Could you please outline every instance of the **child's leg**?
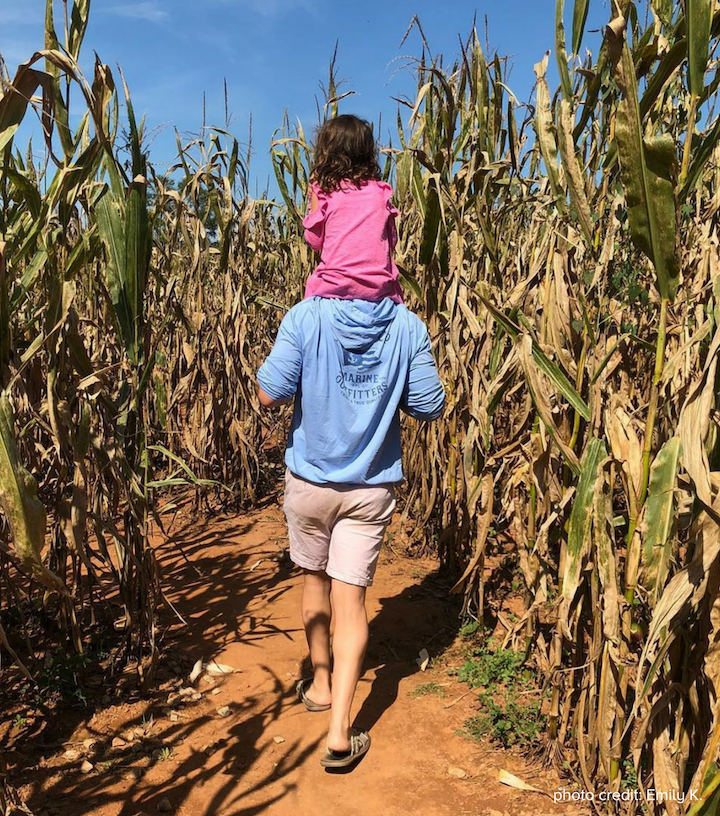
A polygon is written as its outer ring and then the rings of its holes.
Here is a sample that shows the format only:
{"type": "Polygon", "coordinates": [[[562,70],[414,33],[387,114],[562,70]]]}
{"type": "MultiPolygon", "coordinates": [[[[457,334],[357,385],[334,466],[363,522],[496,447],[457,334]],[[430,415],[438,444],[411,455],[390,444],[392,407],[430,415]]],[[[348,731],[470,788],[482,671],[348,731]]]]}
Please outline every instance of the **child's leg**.
{"type": "Polygon", "coordinates": [[[305,570],[302,600],[302,618],[305,629],[313,671],[313,682],[306,692],[309,699],[320,705],[331,703],[330,646],[330,623],[332,612],[330,600],[330,580],[325,572],[314,572],[305,570]]]}
{"type": "Polygon", "coordinates": [[[349,734],[351,706],[361,671],[368,640],[368,626],[365,605],[365,587],[352,585],[333,579],[332,584],[332,594],[334,613],[333,655],[334,663],[332,678],[332,705],[327,747],[335,751],[347,751],[350,746],[349,734]]]}

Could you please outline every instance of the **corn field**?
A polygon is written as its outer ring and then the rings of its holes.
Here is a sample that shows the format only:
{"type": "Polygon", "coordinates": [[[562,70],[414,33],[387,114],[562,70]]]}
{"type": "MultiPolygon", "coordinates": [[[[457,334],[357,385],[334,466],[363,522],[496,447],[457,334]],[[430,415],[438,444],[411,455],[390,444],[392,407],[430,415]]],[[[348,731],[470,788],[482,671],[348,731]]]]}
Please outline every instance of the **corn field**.
{"type": "MultiPolygon", "coordinates": [[[[524,614],[507,626],[505,645],[525,653],[551,691],[547,759],[568,765],[585,789],[619,791],[630,767],[641,789],[702,791],[702,802],[616,803],[617,812],[715,814],[720,800],[720,412],[716,406],[720,339],[720,117],[716,117],[720,7],[712,0],[614,1],[599,54],[582,51],[589,0],[556,1],[556,40],[536,64],[534,99],[523,105],[508,88],[506,60],[484,52],[473,29],[453,65],[423,53],[416,63],[417,96],[399,104],[396,132],[380,156],[401,213],[397,258],[410,304],[427,322],[449,402],[443,419],[433,425],[406,423],[404,518],[413,526],[416,551],[433,551],[456,576],[465,615],[479,619],[493,608],[491,555],[511,542],[524,595],[524,614]],[[553,92],[547,81],[548,59],[556,59],[561,86],[553,92]]],[[[160,645],[163,582],[149,538],[186,492],[196,501],[250,505],[275,478],[269,452],[282,438],[282,420],[259,412],[254,374],[268,351],[283,312],[299,299],[314,261],[301,229],[312,149],[307,132],[285,120],[271,147],[280,201],[253,200],[247,195],[249,155],[227,128],[204,128],[197,140],[181,141],[170,173],[156,175],[123,77],[97,59],[91,79],[77,65],[90,11],[90,0],[73,0],[62,43],[48,0],[45,45],[10,77],[0,63],[0,642],[17,669],[31,679],[44,651],[59,645],[81,652],[98,626],[113,626],[124,638],[124,655],[150,684],[160,645]],[[18,127],[32,118],[43,153],[15,142],[18,127]]],[[[322,118],[348,104],[336,86],[333,61],[322,118]]]]}

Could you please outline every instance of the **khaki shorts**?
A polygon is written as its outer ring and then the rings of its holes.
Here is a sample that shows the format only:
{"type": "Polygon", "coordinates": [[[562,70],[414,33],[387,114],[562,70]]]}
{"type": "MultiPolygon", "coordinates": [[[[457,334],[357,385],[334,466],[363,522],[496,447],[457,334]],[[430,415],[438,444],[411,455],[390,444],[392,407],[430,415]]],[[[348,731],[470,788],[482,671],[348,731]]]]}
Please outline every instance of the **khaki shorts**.
{"type": "Polygon", "coordinates": [[[286,469],[284,510],[288,525],[291,560],[299,566],[312,571],[324,571],[332,578],[357,586],[371,586],[384,534],[396,506],[393,484],[367,485],[317,484],[303,480],[286,469]]]}

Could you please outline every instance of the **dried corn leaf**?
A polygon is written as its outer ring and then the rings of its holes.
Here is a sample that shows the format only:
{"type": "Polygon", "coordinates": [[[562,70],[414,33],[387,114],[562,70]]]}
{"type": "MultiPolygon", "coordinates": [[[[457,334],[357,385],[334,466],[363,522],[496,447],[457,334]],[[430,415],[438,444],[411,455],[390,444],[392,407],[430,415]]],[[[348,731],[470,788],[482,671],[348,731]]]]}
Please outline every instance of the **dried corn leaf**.
{"type": "Polygon", "coordinates": [[[0,395],[0,504],[9,524],[15,550],[19,558],[32,572],[35,578],[49,589],[66,595],[67,591],[59,577],[50,572],[42,562],[41,553],[44,544],[46,525],[46,512],[37,495],[37,482],[20,463],[15,441],[13,412],[7,394],[3,391],[0,395]]]}
{"type": "Polygon", "coordinates": [[[681,411],[678,423],[678,433],[682,446],[682,464],[693,481],[699,498],[708,506],[712,504],[709,463],[705,443],[710,423],[710,412],[715,400],[715,380],[720,342],[720,327],[716,332],[707,355],[701,376],[692,385],[681,411]]]}
{"type": "Polygon", "coordinates": [[[632,422],[626,411],[621,407],[619,398],[615,397],[612,401],[610,410],[606,414],[605,421],[607,434],[614,459],[620,463],[628,479],[629,486],[638,500],[642,482],[642,447],[632,422]]]}
{"type": "Polygon", "coordinates": [[[643,539],[641,579],[653,606],[661,594],[667,578],[673,547],[672,528],[674,520],[674,493],[681,452],[681,445],[678,437],[673,437],[665,443],[656,456],[651,467],[648,493],[640,528],[643,539]]]}
{"type": "Polygon", "coordinates": [[[583,564],[591,549],[593,522],[593,503],[597,480],[602,471],[602,463],[608,454],[603,440],[592,438],[588,443],[581,465],[578,486],[569,521],[567,551],[562,579],[562,596],[558,618],[565,637],[572,638],[569,626],[569,612],[580,584],[580,578],[583,564]]]}
{"type": "Polygon", "coordinates": [[[644,126],[640,111],[634,61],[624,36],[624,20],[617,18],[614,22],[622,22],[622,26],[610,24],[606,30],[617,83],[622,95],[616,114],[615,135],[632,239],[635,244],[653,263],[661,296],[670,300],[674,298],[678,282],[679,268],[676,253],[676,219],[674,193],[677,158],[674,140],[670,133],[644,139],[644,126]]]}
{"type": "Polygon", "coordinates": [[[580,463],[575,453],[565,441],[552,416],[552,407],[549,401],[545,384],[541,381],[539,371],[535,364],[533,357],[532,339],[526,334],[518,343],[518,354],[533,401],[539,416],[569,465],[574,472],[580,473],[580,463]]]}
{"type": "Polygon", "coordinates": [[[498,781],[505,785],[521,790],[536,792],[546,795],[550,795],[547,792],[528,783],[511,773],[501,768],[498,773],[498,781]]]}

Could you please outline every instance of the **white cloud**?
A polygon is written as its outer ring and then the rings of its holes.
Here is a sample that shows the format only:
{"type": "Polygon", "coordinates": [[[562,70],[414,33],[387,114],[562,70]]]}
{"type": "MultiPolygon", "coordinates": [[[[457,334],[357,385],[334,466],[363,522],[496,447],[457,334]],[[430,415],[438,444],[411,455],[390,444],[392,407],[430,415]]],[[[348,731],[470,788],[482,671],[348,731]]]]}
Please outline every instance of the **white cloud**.
{"type": "MultiPolygon", "coordinates": [[[[41,38],[35,42],[28,40],[12,40],[8,42],[3,39],[0,42],[0,54],[5,62],[8,70],[12,75],[16,67],[21,63],[27,62],[35,52],[40,50],[45,46],[41,38]]],[[[37,68],[38,67],[43,68],[42,62],[37,68]]]]}
{"type": "Polygon", "coordinates": [[[227,6],[233,6],[237,8],[249,8],[253,11],[266,17],[270,17],[296,10],[302,10],[314,14],[319,11],[320,0],[216,0],[216,2],[220,2],[227,6]]]}
{"type": "Polygon", "coordinates": [[[37,0],[33,0],[30,2],[26,2],[20,7],[0,8],[0,25],[34,26],[43,21],[44,17],[44,12],[43,8],[37,0]]]}
{"type": "Polygon", "coordinates": [[[44,0],[25,0],[21,3],[13,3],[6,0],[0,0],[0,52],[11,74],[17,65],[26,61],[36,52],[44,48],[45,38],[44,19],[45,13],[44,8],[45,4],[44,0]]]}
{"type": "Polygon", "coordinates": [[[161,22],[166,20],[169,16],[168,12],[162,8],[157,0],[144,0],[143,2],[127,3],[110,7],[104,10],[109,13],[128,18],[141,20],[151,22],[161,22]]]}

